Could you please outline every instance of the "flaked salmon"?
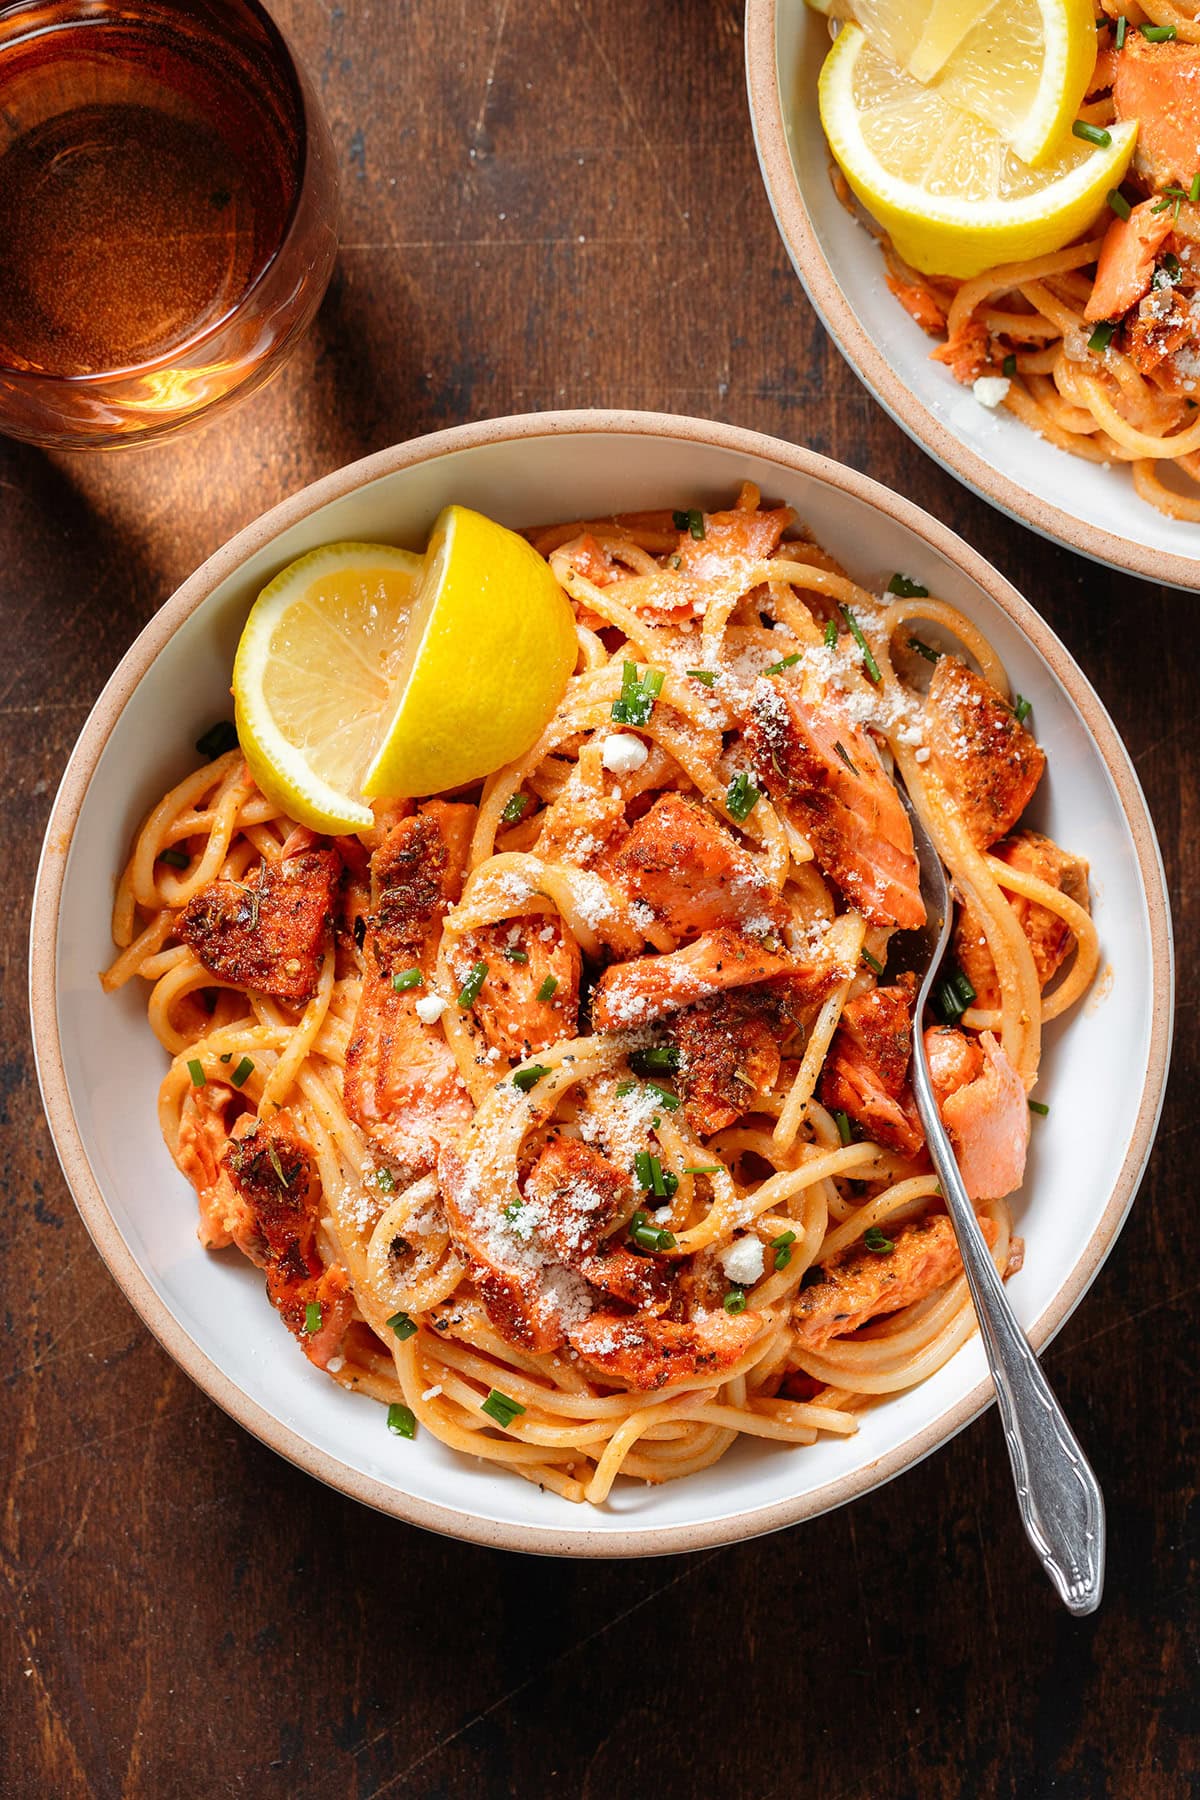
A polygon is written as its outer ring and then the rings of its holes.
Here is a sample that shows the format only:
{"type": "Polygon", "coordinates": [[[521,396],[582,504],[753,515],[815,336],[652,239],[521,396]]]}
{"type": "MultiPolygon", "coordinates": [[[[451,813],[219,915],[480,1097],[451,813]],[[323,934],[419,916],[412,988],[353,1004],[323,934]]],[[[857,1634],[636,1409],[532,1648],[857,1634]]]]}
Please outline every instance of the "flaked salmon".
{"type": "Polygon", "coordinates": [[[229,1183],[231,1201],[225,1221],[231,1240],[265,1272],[268,1298],[313,1363],[324,1368],[336,1350],[356,1310],[347,1271],[339,1265],[323,1265],[316,1244],[320,1187],[311,1150],[284,1111],[268,1122],[245,1119],[246,1129],[237,1128],[221,1158],[221,1168],[229,1183]]]}
{"type": "Polygon", "coordinates": [[[846,1003],[822,1070],[819,1093],[823,1106],[843,1113],[860,1125],[866,1137],[905,1156],[914,1156],[923,1146],[924,1138],[908,1078],[912,1044],[912,1010],[916,987],[916,977],[909,973],[890,986],[869,989],[846,1003]]]}
{"type": "MultiPolygon", "coordinates": [[[[792,1311],[797,1345],[818,1352],[831,1340],[856,1331],[875,1318],[896,1311],[928,1296],[961,1273],[962,1263],[951,1220],[941,1213],[880,1233],[891,1247],[887,1252],[873,1251],[860,1242],[821,1265],[822,1280],[801,1290],[792,1311]]],[[[998,1227],[986,1216],[979,1221],[989,1247],[996,1241],[998,1227]]]]}
{"type": "Polygon", "coordinates": [[[324,953],[330,937],[336,894],[343,866],[335,849],[307,848],[276,863],[262,863],[256,879],[242,883],[220,880],[207,884],[185,905],[176,929],[206,969],[226,983],[255,990],[290,1004],[303,1003],[315,992],[324,953]]]}
{"type": "Polygon", "coordinates": [[[745,737],[759,777],[777,804],[808,839],[821,870],[871,923],[911,929],[925,923],[910,820],[870,738],[832,698],[817,705],[802,699],[792,683],[766,679],[757,685],[745,737]]]}
{"type": "Polygon", "coordinates": [[[945,1038],[927,1030],[924,1041],[933,1074],[932,1037],[938,1064],[938,1076],[934,1083],[941,1119],[951,1140],[967,1194],[974,1200],[1001,1198],[1019,1188],[1023,1180],[1030,1126],[1030,1118],[1025,1088],[999,1042],[990,1031],[978,1034],[978,1066],[972,1071],[972,1057],[960,1050],[953,1065],[945,1038]]]}
{"type": "Polygon", "coordinates": [[[592,1020],[596,1031],[629,1031],[725,990],[749,985],[781,974],[804,971],[788,952],[768,949],[764,943],[726,926],[706,933],[679,950],[611,965],[601,976],[592,994],[592,1020]]]}
{"type": "Polygon", "coordinates": [[[937,661],[925,705],[925,741],[931,753],[931,765],[947,794],[963,816],[970,835],[978,847],[987,847],[1011,831],[1031,798],[1046,766],[1044,752],[994,688],[958,658],[946,653],[937,661]]]}
{"type": "Polygon", "coordinates": [[[681,1013],[671,1030],[681,1058],[678,1081],[685,1098],[689,1118],[698,1134],[706,1137],[729,1126],[773,1089],[781,1071],[782,1046],[815,998],[808,986],[782,977],[761,984],[732,991],[681,1013]]]}
{"type": "Polygon", "coordinates": [[[510,1062],[519,1061],[556,1042],[577,1035],[581,962],[578,945],[558,919],[536,915],[511,924],[503,923],[466,933],[456,939],[452,965],[459,984],[467,982],[472,969],[484,962],[487,972],[472,1004],[472,1014],[487,1044],[510,1062]]]}
{"type": "Polygon", "coordinates": [[[598,1312],[568,1332],[569,1343],[582,1359],[610,1379],[636,1390],[653,1390],[701,1374],[722,1375],[741,1359],[765,1328],[765,1320],[750,1310],[734,1316],[722,1310],[703,1314],[689,1321],[598,1312]]]}
{"type": "Polygon", "coordinates": [[[363,940],[364,980],[345,1063],[344,1098],[349,1116],[415,1176],[433,1168],[439,1146],[452,1140],[471,1117],[471,1105],[440,1023],[424,1024],[416,1010],[418,1000],[429,994],[445,913],[459,896],[475,809],[432,800],[418,813],[394,825],[370,859],[374,909],[366,920],[363,940]],[[421,983],[396,989],[394,981],[419,970],[421,983]]]}
{"type": "Polygon", "coordinates": [[[720,925],[752,925],[756,935],[781,935],[789,919],[788,909],[760,873],[753,859],[702,805],[675,792],[662,795],[635,824],[611,863],[612,877],[634,901],[643,901],[677,938],[686,938],[720,925]]]}
{"type": "Polygon", "coordinates": [[[1200,165],[1200,44],[1176,40],[1148,42],[1138,30],[1130,29],[1119,57],[1112,91],[1117,118],[1139,120],[1133,167],[1157,191],[1173,185],[1187,191],[1200,165]]]}

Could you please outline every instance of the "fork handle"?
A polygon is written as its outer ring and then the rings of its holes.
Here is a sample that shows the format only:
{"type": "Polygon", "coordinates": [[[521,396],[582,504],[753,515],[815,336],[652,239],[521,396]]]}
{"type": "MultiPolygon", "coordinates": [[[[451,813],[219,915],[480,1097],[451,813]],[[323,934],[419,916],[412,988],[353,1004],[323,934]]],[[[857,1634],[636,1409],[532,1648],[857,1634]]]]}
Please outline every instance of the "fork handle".
{"type": "Polygon", "coordinates": [[[1022,1521],[1029,1539],[1068,1610],[1081,1617],[1099,1607],[1104,1581],[1106,1532],[1104,1504],[1099,1484],[1016,1318],[966,1192],[952,1148],[938,1113],[921,1044],[913,1058],[913,1087],[928,1144],[957,1237],[996,1394],[1022,1521]]]}

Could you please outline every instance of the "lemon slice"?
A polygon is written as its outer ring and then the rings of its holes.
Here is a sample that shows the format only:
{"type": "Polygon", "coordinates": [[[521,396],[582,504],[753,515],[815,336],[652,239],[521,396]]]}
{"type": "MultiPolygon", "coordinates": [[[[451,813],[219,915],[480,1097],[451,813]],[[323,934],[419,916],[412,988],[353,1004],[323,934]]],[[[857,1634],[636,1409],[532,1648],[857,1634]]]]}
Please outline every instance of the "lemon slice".
{"type": "Polygon", "coordinates": [[[449,507],[439,518],[424,557],[382,544],[336,543],[310,553],[283,570],[258,596],[243,630],[232,675],[236,717],[243,752],[259,786],[298,820],[322,832],[345,832],[373,824],[368,797],[405,797],[454,787],[487,774],[528,750],[557,704],[576,659],[576,639],[570,605],[543,559],[518,535],[463,507],[449,507]]]}
{"type": "Polygon", "coordinates": [[[1092,148],[1067,133],[1040,168],[1020,160],[995,131],[944,99],[939,87],[924,86],[879,54],[858,25],[844,26],[823,66],[819,83],[820,117],[833,154],[856,195],[890,235],[901,256],[922,272],[965,278],[1010,261],[1032,258],[1057,250],[1085,231],[1103,208],[1107,192],[1118,185],[1131,158],[1137,131],[1136,121],[1112,124],[1108,148],[1092,148]]]}
{"type": "Polygon", "coordinates": [[[578,645],[571,605],[543,558],[522,537],[464,506],[449,506],[439,516],[429,541],[420,588],[411,616],[398,674],[399,703],[363,782],[367,797],[410,796],[455,787],[490,773],[524,754],[535,742],[561,698],[576,661],[578,645]]]}
{"type": "Polygon", "coordinates": [[[1091,0],[821,0],[818,10],[855,19],[879,53],[924,84],[935,84],[943,99],[987,123],[1023,160],[1036,166],[1054,150],[1077,115],[1095,64],[1098,45],[1091,0]]]}

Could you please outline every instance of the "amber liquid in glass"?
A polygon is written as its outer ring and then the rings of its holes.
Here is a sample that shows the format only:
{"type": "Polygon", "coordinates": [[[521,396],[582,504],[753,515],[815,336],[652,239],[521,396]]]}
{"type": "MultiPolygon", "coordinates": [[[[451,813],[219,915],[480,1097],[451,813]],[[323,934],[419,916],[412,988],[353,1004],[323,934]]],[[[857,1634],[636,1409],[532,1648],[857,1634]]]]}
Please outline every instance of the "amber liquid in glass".
{"type": "Polygon", "coordinates": [[[274,257],[288,228],[303,167],[303,105],[286,69],[264,53],[263,24],[248,13],[244,31],[231,33],[227,15],[216,25],[204,4],[144,6],[136,20],[114,6],[80,20],[77,9],[51,0],[19,8],[31,25],[0,58],[0,365],[70,377],[134,368],[168,356],[230,315],[274,257]]]}

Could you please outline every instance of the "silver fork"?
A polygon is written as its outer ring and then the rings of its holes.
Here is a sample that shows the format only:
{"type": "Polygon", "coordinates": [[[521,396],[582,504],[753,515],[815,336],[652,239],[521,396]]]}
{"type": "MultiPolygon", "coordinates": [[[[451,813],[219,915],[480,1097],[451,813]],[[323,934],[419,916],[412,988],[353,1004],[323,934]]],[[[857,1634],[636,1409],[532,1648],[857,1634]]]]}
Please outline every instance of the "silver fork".
{"type": "Polygon", "coordinates": [[[938,1175],[960,1249],[995,1390],[1022,1520],[1030,1541],[1068,1610],[1080,1616],[1093,1612],[1101,1601],[1105,1564],[1105,1509],[1099,1484],[1016,1319],[968,1197],[933,1094],[923,1040],[922,1021],[931,986],[942,961],[952,926],[951,894],[944,867],[902,784],[896,783],[911,818],[927,920],[922,930],[905,934],[908,964],[922,979],[913,1013],[913,1088],[930,1155],[938,1175]]]}

